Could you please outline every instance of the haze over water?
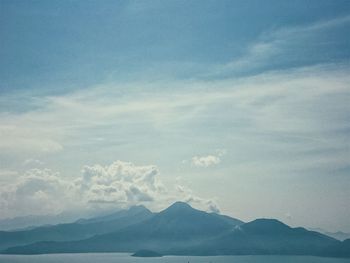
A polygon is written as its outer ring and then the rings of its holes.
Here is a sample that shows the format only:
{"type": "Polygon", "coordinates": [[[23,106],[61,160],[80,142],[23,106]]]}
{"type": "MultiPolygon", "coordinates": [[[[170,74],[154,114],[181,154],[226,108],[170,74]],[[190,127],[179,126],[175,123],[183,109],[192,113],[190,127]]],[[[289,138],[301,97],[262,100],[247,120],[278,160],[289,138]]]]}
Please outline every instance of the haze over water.
{"type": "Polygon", "coordinates": [[[138,258],[132,257],[128,254],[120,253],[108,253],[106,254],[102,253],[96,254],[92,253],[90,254],[63,254],[45,255],[23,256],[10,256],[0,255],[0,263],[76,263],[153,263],[230,263],[346,263],[350,262],[350,259],[343,259],[325,258],[305,256],[217,256],[211,257],[177,256],[167,256],[159,258],[138,258]]]}

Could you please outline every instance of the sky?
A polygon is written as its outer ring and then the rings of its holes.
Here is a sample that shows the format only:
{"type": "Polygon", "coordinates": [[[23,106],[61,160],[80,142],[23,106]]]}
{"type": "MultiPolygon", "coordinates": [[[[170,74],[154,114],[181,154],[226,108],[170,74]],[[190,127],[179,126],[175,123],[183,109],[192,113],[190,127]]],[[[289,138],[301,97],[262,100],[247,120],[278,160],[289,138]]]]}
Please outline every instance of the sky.
{"type": "Polygon", "coordinates": [[[229,215],[247,221],[259,218],[276,218],[292,226],[319,227],[332,231],[350,231],[350,1],[301,0],[289,1],[232,0],[124,1],[86,1],[0,0],[0,219],[19,216],[57,214],[67,211],[86,213],[93,211],[107,211],[143,204],[154,211],[159,211],[176,200],[185,201],[197,208],[229,215]]]}

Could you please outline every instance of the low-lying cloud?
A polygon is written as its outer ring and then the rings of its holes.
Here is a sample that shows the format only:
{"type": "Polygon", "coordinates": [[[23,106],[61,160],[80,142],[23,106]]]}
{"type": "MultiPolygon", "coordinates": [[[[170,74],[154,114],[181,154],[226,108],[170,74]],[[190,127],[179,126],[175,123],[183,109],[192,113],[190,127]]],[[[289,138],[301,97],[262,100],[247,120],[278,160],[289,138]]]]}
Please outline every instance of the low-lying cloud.
{"type": "Polygon", "coordinates": [[[107,166],[103,166],[98,164],[90,166],[84,166],[79,176],[73,181],[64,178],[60,173],[47,169],[30,169],[17,179],[15,183],[1,186],[0,193],[0,208],[3,217],[10,217],[35,214],[57,214],[64,211],[77,210],[82,211],[90,210],[94,211],[124,208],[138,204],[144,204],[151,208],[163,208],[173,202],[179,200],[187,202],[198,208],[213,212],[220,212],[217,205],[213,200],[201,198],[193,194],[192,190],[179,184],[173,189],[167,189],[160,180],[160,173],[158,168],[154,165],[149,165],[139,166],[132,163],[118,160],[107,166]]]}
{"type": "Polygon", "coordinates": [[[75,186],[85,195],[89,202],[97,203],[98,200],[106,202],[125,204],[132,204],[142,202],[150,202],[154,200],[165,191],[163,184],[158,180],[159,172],[157,167],[153,165],[141,166],[137,166],[129,162],[117,161],[108,166],[95,165],[93,166],[85,166],[82,171],[82,175],[79,179],[75,181],[75,186]]]}

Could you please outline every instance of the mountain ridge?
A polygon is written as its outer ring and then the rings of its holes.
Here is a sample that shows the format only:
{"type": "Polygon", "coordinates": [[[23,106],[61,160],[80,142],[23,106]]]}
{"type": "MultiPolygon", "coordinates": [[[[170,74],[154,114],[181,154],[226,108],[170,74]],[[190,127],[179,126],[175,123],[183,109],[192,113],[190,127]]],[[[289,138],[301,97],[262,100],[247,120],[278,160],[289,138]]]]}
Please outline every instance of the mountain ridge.
{"type": "Polygon", "coordinates": [[[271,255],[275,254],[284,255],[307,255],[341,257],[350,257],[350,239],[342,242],[326,235],[300,227],[293,228],[275,219],[260,218],[246,223],[236,219],[213,213],[209,213],[195,209],[185,203],[177,202],[167,208],[139,222],[109,233],[99,234],[82,240],[61,242],[43,241],[27,245],[10,247],[1,252],[5,254],[28,254],[106,252],[125,252],[134,253],[138,251],[152,251],[164,255],[271,255]]]}
{"type": "Polygon", "coordinates": [[[70,223],[40,226],[26,230],[12,231],[0,231],[0,249],[5,249],[9,247],[29,244],[42,241],[68,241],[84,239],[95,235],[114,231],[143,220],[154,215],[151,211],[143,207],[143,209],[139,209],[130,208],[126,210],[121,210],[109,215],[100,217],[96,217],[89,219],[83,219],[70,223]]]}

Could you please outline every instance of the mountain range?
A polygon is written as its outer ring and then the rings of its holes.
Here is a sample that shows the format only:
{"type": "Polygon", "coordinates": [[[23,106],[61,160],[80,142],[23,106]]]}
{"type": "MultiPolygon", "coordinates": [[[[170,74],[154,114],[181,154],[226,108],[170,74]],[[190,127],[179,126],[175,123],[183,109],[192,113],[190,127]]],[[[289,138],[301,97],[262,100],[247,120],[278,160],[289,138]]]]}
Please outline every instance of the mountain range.
{"type": "Polygon", "coordinates": [[[309,230],[319,232],[328,236],[332,237],[341,241],[343,241],[347,239],[350,239],[350,233],[339,231],[333,232],[325,230],[321,228],[309,228],[309,230]]]}
{"type": "Polygon", "coordinates": [[[152,212],[142,206],[134,206],[127,210],[122,210],[112,214],[105,216],[88,219],[81,219],[75,222],[55,225],[43,225],[45,226],[31,228],[27,230],[9,231],[0,231],[0,250],[2,250],[14,246],[24,245],[42,241],[66,241],[86,239],[95,235],[107,233],[119,230],[129,225],[135,224],[144,220],[152,216],[152,212]]]}
{"type": "Polygon", "coordinates": [[[133,253],[139,251],[153,251],[158,254],[165,255],[267,255],[275,254],[284,255],[309,255],[339,257],[350,257],[350,240],[341,241],[315,231],[310,231],[303,228],[293,228],[275,219],[258,219],[246,223],[238,219],[214,213],[209,213],[195,209],[185,203],[177,202],[159,213],[153,213],[143,206],[132,207],[128,210],[123,210],[107,216],[80,220],[73,223],[34,228],[26,231],[0,232],[0,248],[4,254],[29,254],[107,252],[126,252],[133,253]]]}

